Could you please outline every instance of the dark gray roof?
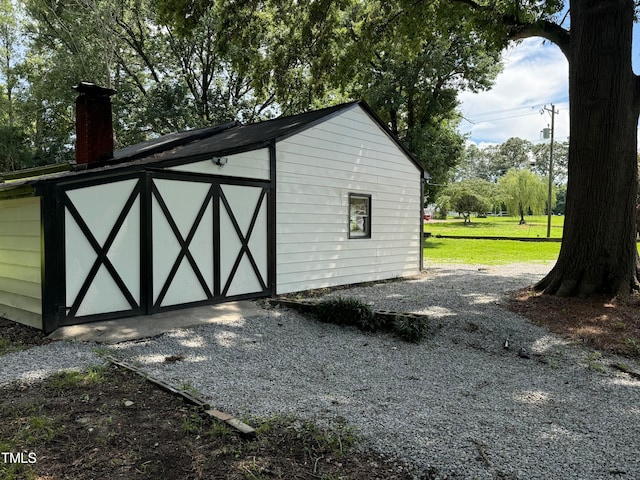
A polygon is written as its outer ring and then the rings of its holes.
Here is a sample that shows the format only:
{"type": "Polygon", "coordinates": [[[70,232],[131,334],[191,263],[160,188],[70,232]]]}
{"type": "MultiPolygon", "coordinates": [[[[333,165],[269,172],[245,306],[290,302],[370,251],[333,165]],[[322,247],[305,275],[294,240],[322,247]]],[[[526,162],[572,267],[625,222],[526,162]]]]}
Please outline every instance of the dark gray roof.
{"type": "MultiPolygon", "coordinates": [[[[422,171],[423,169],[413,156],[377,116],[364,101],[347,103],[295,115],[282,117],[253,124],[243,125],[236,121],[219,125],[169,134],[115,151],[112,158],[103,163],[77,166],[70,171],[28,178],[0,185],[0,190],[14,190],[20,187],[34,186],[42,182],[53,182],[91,172],[97,174],[106,173],[123,168],[135,168],[175,161],[179,163],[184,160],[206,156],[235,153],[264,147],[271,142],[280,140],[313,126],[333,116],[357,106],[362,107],[398,145],[412,162],[422,171]]],[[[4,192],[0,197],[5,196],[10,192],[4,192]]]]}
{"type": "Polygon", "coordinates": [[[106,163],[117,163],[126,162],[137,159],[146,159],[154,162],[182,158],[187,158],[224,152],[246,150],[262,146],[273,140],[279,140],[311,126],[335,114],[355,106],[359,102],[353,102],[299,114],[251,124],[243,125],[238,122],[233,122],[219,126],[193,130],[167,135],[154,140],[131,146],[114,152],[114,158],[106,163]]]}

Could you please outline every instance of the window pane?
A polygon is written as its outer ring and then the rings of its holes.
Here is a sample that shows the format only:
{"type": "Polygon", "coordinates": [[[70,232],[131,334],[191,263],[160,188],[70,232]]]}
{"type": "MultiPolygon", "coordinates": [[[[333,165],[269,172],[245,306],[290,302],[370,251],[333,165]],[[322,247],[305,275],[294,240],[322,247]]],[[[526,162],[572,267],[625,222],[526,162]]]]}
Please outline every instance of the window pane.
{"type": "Polygon", "coordinates": [[[370,237],[370,197],[364,196],[350,195],[349,199],[350,201],[350,230],[349,234],[350,238],[366,237],[365,238],[370,237]]]}

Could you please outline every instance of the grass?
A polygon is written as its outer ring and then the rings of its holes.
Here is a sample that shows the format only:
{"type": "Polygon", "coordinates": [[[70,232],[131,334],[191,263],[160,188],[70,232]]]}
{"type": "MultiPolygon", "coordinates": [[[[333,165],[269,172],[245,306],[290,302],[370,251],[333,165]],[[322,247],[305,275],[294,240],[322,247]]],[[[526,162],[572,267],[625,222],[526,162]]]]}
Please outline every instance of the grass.
{"type": "Polygon", "coordinates": [[[561,244],[557,242],[525,242],[513,240],[440,239],[432,237],[424,240],[424,259],[426,264],[433,263],[458,263],[492,265],[526,262],[532,262],[553,261],[557,259],[561,244]]]}
{"type": "MultiPolygon", "coordinates": [[[[469,236],[498,236],[527,238],[546,237],[547,216],[527,216],[525,225],[520,225],[517,217],[504,217],[472,218],[471,224],[464,224],[462,219],[452,219],[445,221],[430,221],[425,223],[425,231],[433,235],[424,241],[424,255],[425,263],[458,263],[492,265],[505,264],[520,262],[532,262],[553,261],[557,259],[560,249],[560,242],[526,242],[514,240],[485,240],[437,238],[436,235],[469,236]]],[[[564,217],[553,216],[551,234],[552,238],[561,238],[564,217]]]]}
{"type": "MultiPolygon", "coordinates": [[[[547,227],[547,216],[525,216],[525,225],[519,225],[519,217],[496,217],[478,218],[471,216],[471,224],[464,224],[462,218],[455,218],[443,221],[427,221],[424,226],[425,232],[429,232],[434,236],[438,235],[479,236],[500,236],[534,238],[538,237],[545,238],[547,227]]],[[[561,238],[564,220],[564,216],[552,216],[551,238],[561,238]]]]}
{"type": "Polygon", "coordinates": [[[27,346],[19,343],[13,342],[8,339],[4,338],[0,338],[0,356],[19,351],[28,348],[27,346]]]}

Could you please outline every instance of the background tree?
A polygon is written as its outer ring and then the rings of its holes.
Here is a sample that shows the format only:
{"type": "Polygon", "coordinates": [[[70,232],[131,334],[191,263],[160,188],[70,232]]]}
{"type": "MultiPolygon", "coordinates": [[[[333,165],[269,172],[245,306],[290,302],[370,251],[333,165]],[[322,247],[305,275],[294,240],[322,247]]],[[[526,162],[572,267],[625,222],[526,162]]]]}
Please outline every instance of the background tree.
{"type": "Polygon", "coordinates": [[[113,98],[116,147],[138,142],[154,135],[221,122],[234,118],[249,122],[364,97],[428,169],[432,180],[426,191],[432,196],[461,158],[464,138],[457,132],[457,89],[488,89],[499,69],[499,50],[476,33],[476,24],[441,14],[449,7],[435,3],[432,14],[424,15],[418,4],[408,9],[396,2],[341,0],[317,0],[311,3],[268,0],[169,2],[157,0],[25,0],[30,42],[28,46],[23,77],[29,87],[23,102],[31,113],[34,127],[26,138],[33,138],[33,163],[72,160],[73,104],[75,94],[70,87],[84,80],[115,88],[119,94],[113,98]],[[418,41],[411,38],[416,30],[425,33],[418,41]]]}
{"type": "Polygon", "coordinates": [[[337,64],[338,82],[351,98],[364,98],[418,158],[432,177],[424,192],[430,198],[435,198],[441,185],[445,184],[452,168],[462,161],[464,149],[464,137],[457,132],[459,121],[457,92],[461,89],[476,91],[490,88],[500,68],[499,51],[481,40],[470,42],[469,37],[474,35],[474,24],[437,14],[444,6],[436,6],[432,15],[425,15],[421,5],[409,6],[391,2],[370,1],[356,13],[352,37],[337,64]],[[423,33],[418,41],[413,37],[415,30],[423,33]]]}
{"type": "Polygon", "coordinates": [[[640,263],[635,238],[635,200],[637,184],[637,125],[640,112],[640,82],[633,72],[631,63],[632,29],[636,14],[634,0],[615,0],[604,2],[596,0],[569,1],[570,29],[562,27],[564,1],[536,2],[497,2],[489,4],[472,0],[460,0],[479,21],[486,22],[487,31],[504,41],[539,36],[555,43],[565,55],[569,64],[570,126],[567,196],[563,240],[558,260],[548,275],[535,286],[538,290],[562,296],[598,294],[602,293],[627,295],[631,292],[640,290],[640,263]]]}
{"type": "MultiPolygon", "coordinates": [[[[475,91],[488,88],[499,70],[499,50],[475,33],[475,23],[440,14],[452,7],[433,2],[433,11],[426,15],[421,4],[403,5],[399,2],[340,0],[320,0],[294,3],[283,0],[246,0],[237,2],[222,3],[223,29],[220,45],[233,56],[232,64],[253,79],[257,92],[264,92],[265,85],[273,84],[281,113],[294,113],[308,108],[346,100],[364,98],[419,159],[431,175],[431,182],[426,187],[426,194],[433,199],[440,184],[444,184],[451,170],[462,158],[464,139],[458,132],[457,92],[461,87],[475,91]],[[255,28],[259,34],[247,35],[255,28]],[[414,36],[417,31],[422,32],[419,39],[414,36]]],[[[202,17],[213,2],[189,2],[172,5],[164,0],[159,0],[160,7],[169,21],[176,23],[186,37],[195,31],[192,20],[186,23],[181,18],[202,17]]]]}
{"type": "Polygon", "coordinates": [[[505,173],[510,169],[515,169],[517,170],[530,167],[533,161],[531,154],[533,145],[530,141],[515,137],[511,137],[503,143],[497,146],[497,151],[494,160],[494,170],[499,172],[501,171],[505,173]]]}
{"type": "Polygon", "coordinates": [[[21,167],[28,161],[31,152],[28,139],[29,131],[28,124],[21,100],[24,88],[21,81],[20,75],[23,59],[22,51],[24,47],[21,41],[21,21],[18,6],[9,0],[0,0],[0,170],[13,170],[21,167]]]}
{"type": "MultiPolygon", "coordinates": [[[[554,141],[553,156],[553,177],[555,185],[562,184],[567,184],[568,147],[569,147],[568,141],[562,142],[554,141]]],[[[548,176],[548,169],[550,157],[550,146],[549,142],[544,142],[533,145],[531,151],[534,161],[531,167],[532,171],[542,176],[548,176]]]]}
{"type": "Polygon", "coordinates": [[[257,2],[200,2],[198,13],[181,32],[175,26],[164,24],[163,16],[158,15],[155,0],[62,0],[53,3],[46,0],[26,0],[29,38],[24,78],[29,87],[24,101],[34,119],[35,131],[29,136],[34,139],[35,163],[40,160],[62,162],[72,160],[73,104],[75,93],[70,87],[81,81],[88,81],[115,88],[119,93],[113,98],[116,147],[135,143],[155,135],[238,119],[248,122],[271,117],[276,114],[296,112],[309,107],[311,100],[322,102],[322,91],[312,89],[309,62],[298,61],[305,56],[312,57],[329,44],[316,40],[317,22],[326,11],[319,8],[332,2],[303,3],[291,8],[285,18],[272,8],[255,8],[257,2]],[[310,25],[308,35],[299,34],[301,45],[281,33],[287,28],[295,30],[298,24],[310,25]]]}
{"type": "MultiPolygon", "coordinates": [[[[520,216],[520,224],[526,223],[524,217],[529,211],[533,214],[540,214],[544,212],[547,200],[548,192],[548,186],[544,178],[537,175],[526,169],[516,170],[511,168],[504,176],[499,179],[498,183],[503,194],[503,199],[509,213],[520,216]]],[[[552,209],[555,202],[555,196],[552,196],[552,209]]]]}
{"type": "MultiPolygon", "coordinates": [[[[488,146],[480,148],[472,144],[466,146],[465,157],[460,168],[455,170],[453,176],[458,179],[467,178],[481,178],[494,183],[510,169],[532,168],[537,165],[536,152],[541,157],[544,153],[543,149],[529,141],[513,136],[501,144],[488,146]]],[[[548,157],[546,163],[541,166],[548,165],[548,157]]]]}
{"type": "Polygon", "coordinates": [[[458,182],[449,185],[441,191],[436,201],[437,206],[441,210],[453,210],[463,215],[465,225],[471,222],[470,218],[473,213],[478,215],[483,214],[490,210],[496,202],[500,202],[500,196],[495,184],[486,181],[481,179],[469,179],[458,182]]]}

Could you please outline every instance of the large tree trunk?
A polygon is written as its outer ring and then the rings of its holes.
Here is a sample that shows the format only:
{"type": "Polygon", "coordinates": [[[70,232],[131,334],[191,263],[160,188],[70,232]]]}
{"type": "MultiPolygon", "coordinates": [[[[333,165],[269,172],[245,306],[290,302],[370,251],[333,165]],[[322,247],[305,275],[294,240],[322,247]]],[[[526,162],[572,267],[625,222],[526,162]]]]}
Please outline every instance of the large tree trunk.
{"type": "Polygon", "coordinates": [[[571,23],[569,57],[569,81],[571,134],[570,138],[566,214],[562,245],[557,263],[548,275],[535,286],[539,290],[561,296],[588,295],[600,293],[627,295],[638,288],[638,256],[636,244],[635,207],[637,184],[637,123],[640,110],[636,88],[637,80],[631,69],[631,53],[634,0],[578,0],[571,2],[571,23]]]}

